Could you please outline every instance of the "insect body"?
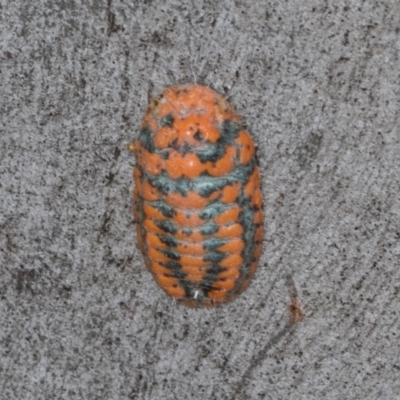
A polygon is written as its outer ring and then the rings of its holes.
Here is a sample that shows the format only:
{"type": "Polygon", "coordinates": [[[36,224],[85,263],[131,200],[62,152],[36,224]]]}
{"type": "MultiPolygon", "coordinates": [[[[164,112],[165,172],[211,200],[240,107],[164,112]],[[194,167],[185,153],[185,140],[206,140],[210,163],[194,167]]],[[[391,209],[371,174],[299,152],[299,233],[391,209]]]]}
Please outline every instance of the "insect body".
{"type": "Polygon", "coordinates": [[[184,85],[168,88],[158,97],[152,100],[143,122],[139,137],[132,147],[136,154],[137,161],[134,171],[134,212],[137,225],[138,242],[147,267],[154,276],[158,284],[170,295],[188,306],[197,307],[211,306],[232,300],[246,288],[257,267],[263,235],[263,220],[259,170],[256,161],[254,144],[249,134],[242,129],[239,118],[224,98],[208,88],[198,85],[184,85]]]}

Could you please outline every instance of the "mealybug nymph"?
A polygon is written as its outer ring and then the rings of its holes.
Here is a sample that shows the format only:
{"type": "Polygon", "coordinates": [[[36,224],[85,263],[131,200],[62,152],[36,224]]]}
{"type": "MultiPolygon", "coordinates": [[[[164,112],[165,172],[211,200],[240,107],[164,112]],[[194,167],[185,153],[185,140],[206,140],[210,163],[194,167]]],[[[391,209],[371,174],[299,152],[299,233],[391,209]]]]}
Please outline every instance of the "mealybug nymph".
{"type": "Polygon", "coordinates": [[[138,138],[130,147],[136,154],[136,165],[134,169],[134,213],[137,224],[137,239],[146,265],[159,285],[170,295],[188,306],[195,307],[213,306],[232,300],[246,288],[257,267],[263,239],[263,219],[259,169],[256,161],[254,144],[250,136],[241,126],[240,119],[223,97],[210,89],[199,85],[184,85],[168,88],[158,97],[151,101],[143,122],[138,138]]]}

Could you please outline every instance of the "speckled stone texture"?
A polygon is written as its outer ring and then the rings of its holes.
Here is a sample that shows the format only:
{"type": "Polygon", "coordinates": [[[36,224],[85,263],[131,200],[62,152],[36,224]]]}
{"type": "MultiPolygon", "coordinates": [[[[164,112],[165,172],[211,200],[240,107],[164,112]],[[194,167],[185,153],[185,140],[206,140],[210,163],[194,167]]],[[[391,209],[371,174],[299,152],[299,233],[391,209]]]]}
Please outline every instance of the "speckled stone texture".
{"type": "Polygon", "coordinates": [[[233,1],[13,0],[0,3],[0,399],[274,399],[400,399],[400,305],[400,1],[312,1],[233,1]],[[265,243],[259,269],[249,289],[231,304],[214,309],[188,309],[173,302],[154,283],[138,251],[132,214],[132,167],[135,161],[125,146],[136,136],[149,99],[167,86],[195,81],[209,86],[228,98],[257,142],[265,204],[265,243]],[[306,315],[294,325],[287,305],[299,299],[306,315]]]}

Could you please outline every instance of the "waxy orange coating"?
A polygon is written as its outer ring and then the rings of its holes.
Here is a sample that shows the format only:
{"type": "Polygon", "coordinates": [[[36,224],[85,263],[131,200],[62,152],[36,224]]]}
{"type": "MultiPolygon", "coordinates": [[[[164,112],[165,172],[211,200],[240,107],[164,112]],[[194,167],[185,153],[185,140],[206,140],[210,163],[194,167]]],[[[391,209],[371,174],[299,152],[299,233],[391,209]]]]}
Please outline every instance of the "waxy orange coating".
{"type": "Polygon", "coordinates": [[[165,292],[190,307],[208,307],[233,300],[247,287],[256,270],[262,247],[263,227],[262,196],[260,186],[261,179],[255,156],[255,147],[251,137],[242,127],[238,116],[224,98],[209,88],[198,85],[183,85],[168,88],[159,96],[151,101],[147,112],[143,120],[139,138],[128,147],[136,154],[136,165],[133,173],[135,185],[134,194],[134,214],[137,225],[138,243],[147,267],[165,292]]]}

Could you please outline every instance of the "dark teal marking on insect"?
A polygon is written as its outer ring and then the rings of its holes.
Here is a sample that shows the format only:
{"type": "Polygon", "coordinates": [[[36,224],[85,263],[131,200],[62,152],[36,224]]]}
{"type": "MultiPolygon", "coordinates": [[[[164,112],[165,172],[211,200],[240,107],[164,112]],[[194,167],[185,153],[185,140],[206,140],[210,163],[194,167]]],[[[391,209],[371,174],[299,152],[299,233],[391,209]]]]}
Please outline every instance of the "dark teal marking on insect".
{"type": "Polygon", "coordinates": [[[220,127],[220,138],[214,143],[206,141],[207,145],[207,148],[203,150],[195,150],[196,155],[202,163],[211,162],[215,162],[222,158],[226,153],[226,145],[233,145],[234,141],[238,136],[242,127],[233,121],[229,120],[225,120],[220,127]]]}
{"type": "Polygon", "coordinates": [[[155,146],[153,139],[153,133],[149,127],[148,126],[144,126],[140,131],[139,136],[139,140],[142,146],[151,153],[154,153],[156,149],[155,146]]]}
{"type": "Polygon", "coordinates": [[[205,239],[202,243],[202,245],[205,250],[212,251],[217,250],[218,247],[220,247],[228,242],[230,240],[219,238],[212,237],[205,239]]]}
{"type": "Polygon", "coordinates": [[[187,196],[189,192],[193,191],[205,198],[209,197],[213,192],[222,190],[227,185],[231,185],[238,182],[243,184],[247,183],[249,177],[252,173],[256,165],[254,157],[247,165],[240,165],[223,177],[213,177],[207,174],[203,174],[198,177],[193,179],[185,178],[173,179],[164,171],[157,175],[153,176],[146,173],[143,168],[140,168],[142,174],[149,183],[163,194],[167,195],[176,192],[183,196],[187,196]]]}
{"type": "Polygon", "coordinates": [[[163,117],[161,119],[159,123],[160,126],[163,127],[168,127],[172,126],[174,122],[174,118],[171,112],[163,117]]]}
{"type": "Polygon", "coordinates": [[[198,129],[194,135],[193,138],[200,142],[209,142],[204,139],[204,136],[200,130],[198,129]]]}
{"type": "Polygon", "coordinates": [[[239,214],[238,223],[242,225],[244,231],[242,236],[245,246],[241,253],[241,255],[244,261],[243,265],[239,269],[240,274],[239,278],[235,281],[235,287],[233,291],[240,289],[243,283],[249,276],[249,272],[251,265],[254,260],[254,253],[256,244],[254,239],[256,231],[256,225],[254,222],[254,212],[252,208],[251,202],[251,198],[245,196],[242,188],[238,201],[241,211],[239,214]]]}
{"type": "Polygon", "coordinates": [[[181,279],[185,279],[187,275],[182,269],[181,265],[178,263],[174,261],[170,261],[166,262],[160,262],[160,264],[167,268],[170,271],[172,276],[181,280],[181,279]]]}
{"type": "Polygon", "coordinates": [[[209,262],[217,263],[221,261],[225,258],[226,258],[227,254],[225,253],[220,252],[216,251],[213,251],[208,253],[203,256],[203,260],[206,262],[211,261],[209,262]]]}
{"type": "Polygon", "coordinates": [[[212,264],[211,266],[207,268],[207,274],[209,275],[213,275],[215,276],[222,272],[226,270],[227,268],[219,266],[218,264],[212,264]]]}
{"type": "Polygon", "coordinates": [[[214,201],[209,204],[209,205],[205,206],[199,214],[200,219],[208,220],[212,219],[233,207],[232,206],[232,205],[222,203],[218,201],[214,201]]]}
{"type": "Polygon", "coordinates": [[[177,228],[175,224],[171,221],[167,220],[156,220],[154,221],[158,228],[159,228],[165,232],[167,233],[174,234],[176,233],[178,229],[177,228]]]}
{"type": "Polygon", "coordinates": [[[169,258],[173,260],[179,260],[181,258],[180,253],[174,250],[170,249],[158,249],[158,251],[159,251],[165,255],[169,258]]]}
{"type": "Polygon", "coordinates": [[[212,222],[209,222],[199,228],[199,230],[200,234],[205,235],[210,235],[214,234],[219,231],[219,227],[216,223],[212,222]]]}
{"type": "Polygon", "coordinates": [[[147,203],[157,209],[160,212],[166,217],[169,218],[173,218],[176,214],[176,213],[175,209],[167,204],[162,200],[156,200],[158,201],[149,202],[147,203]]]}
{"type": "Polygon", "coordinates": [[[169,235],[159,235],[160,241],[164,244],[170,247],[177,247],[179,243],[179,241],[175,238],[169,235]]]}
{"type": "Polygon", "coordinates": [[[205,149],[197,150],[194,151],[196,155],[199,159],[201,163],[211,162],[215,162],[222,158],[226,154],[226,150],[225,146],[221,143],[216,142],[218,143],[212,144],[207,144],[207,146],[205,149]]]}
{"type": "Polygon", "coordinates": [[[172,270],[178,270],[182,268],[181,264],[175,261],[170,261],[166,262],[162,262],[161,264],[172,270]]]}
{"type": "Polygon", "coordinates": [[[210,268],[207,269],[207,273],[206,274],[203,278],[201,284],[201,286],[204,292],[204,297],[206,298],[208,297],[208,293],[209,291],[214,289],[214,284],[219,281],[224,280],[217,275],[225,269],[221,267],[217,264],[213,264],[210,268]]]}
{"type": "Polygon", "coordinates": [[[239,131],[243,128],[235,122],[231,120],[225,120],[221,125],[220,129],[221,131],[221,139],[223,143],[231,145],[238,136],[239,135],[239,131]]]}

